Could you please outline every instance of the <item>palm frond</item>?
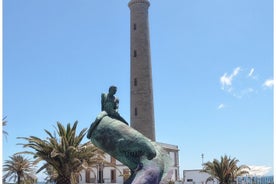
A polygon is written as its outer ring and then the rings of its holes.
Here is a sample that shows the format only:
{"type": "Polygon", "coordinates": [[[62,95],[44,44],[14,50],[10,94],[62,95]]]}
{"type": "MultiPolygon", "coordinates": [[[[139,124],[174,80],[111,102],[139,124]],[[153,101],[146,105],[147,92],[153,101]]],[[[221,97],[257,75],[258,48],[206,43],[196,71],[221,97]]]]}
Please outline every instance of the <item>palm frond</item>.
{"type": "Polygon", "coordinates": [[[237,165],[239,161],[238,159],[234,158],[232,159],[226,155],[225,156],[221,156],[220,161],[216,159],[215,159],[211,162],[204,163],[203,166],[202,172],[205,172],[211,175],[212,178],[216,178],[220,183],[224,183],[227,184],[233,182],[239,176],[241,176],[245,174],[248,174],[248,169],[249,167],[245,165],[239,166],[237,165]]]}
{"type": "MultiPolygon", "coordinates": [[[[2,127],[6,126],[7,124],[7,119],[6,121],[7,116],[6,115],[3,119],[2,117],[2,127]]],[[[3,132],[3,135],[7,136],[9,134],[7,132],[3,130],[2,134],[3,132]]]]}
{"type": "Polygon", "coordinates": [[[90,141],[83,144],[80,144],[86,133],[87,129],[82,129],[77,135],[77,126],[78,122],[76,121],[72,126],[68,123],[66,127],[59,122],[57,122],[57,126],[55,128],[56,132],[55,131],[53,135],[49,130],[44,130],[48,136],[45,140],[39,138],[34,136],[26,137],[19,137],[17,138],[22,139],[28,143],[20,143],[23,147],[32,149],[34,152],[24,152],[29,154],[33,154],[37,162],[42,161],[46,162],[37,172],[44,170],[50,166],[58,174],[58,178],[62,177],[74,179],[75,175],[80,173],[79,172],[88,166],[96,165],[94,164],[99,163],[103,163],[105,159],[104,152],[93,145],[90,141]],[[58,136],[54,136],[55,132],[58,136]]]}
{"type": "Polygon", "coordinates": [[[35,166],[32,161],[28,160],[30,159],[25,158],[21,155],[15,154],[15,155],[8,157],[11,159],[5,161],[3,167],[3,172],[5,173],[3,176],[3,180],[7,179],[15,181],[18,180],[20,181],[21,179],[28,180],[34,180],[35,178],[34,172],[35,166]]]}

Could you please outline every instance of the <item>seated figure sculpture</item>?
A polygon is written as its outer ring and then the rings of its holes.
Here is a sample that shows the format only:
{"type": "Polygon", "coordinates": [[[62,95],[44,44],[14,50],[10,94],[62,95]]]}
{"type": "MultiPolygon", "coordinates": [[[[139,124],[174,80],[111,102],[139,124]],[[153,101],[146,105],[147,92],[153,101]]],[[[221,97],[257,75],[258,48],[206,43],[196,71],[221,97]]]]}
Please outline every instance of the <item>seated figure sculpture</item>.
{"type": "Polygon", "coordinates": [[[106,112],[107,113],[109,117],[116,119],[123,122],[128,125],[127,121],[123,118],[122,118],[118,112],[119,103],[119,99],[114,96],[115,95],[117,91],[117,87],[115,86],[110,86],[108,94],[102,93],[101,98],[101,110],[106,112]]]}
{"type": "Polygon", "coordinates": [[[101,98],[102,108],[102,112],[97,116],[95,121],[91,125],[87,134],[87,138],[90,139],[93,144],[107,153],[122,163],[130,169],[132,175],[123,184],[156,184],[167,183],[166,181],[170,179],[171,175],[169,171],[170,165],[170,159],[168,155],[159,145],[152,141],[136,130],[128,126],[128,123],[122,118],[118,112],[118,100],[114,95],[118,89],[114,86],[110,86],[108,94],[102,94],[101,98]]]}

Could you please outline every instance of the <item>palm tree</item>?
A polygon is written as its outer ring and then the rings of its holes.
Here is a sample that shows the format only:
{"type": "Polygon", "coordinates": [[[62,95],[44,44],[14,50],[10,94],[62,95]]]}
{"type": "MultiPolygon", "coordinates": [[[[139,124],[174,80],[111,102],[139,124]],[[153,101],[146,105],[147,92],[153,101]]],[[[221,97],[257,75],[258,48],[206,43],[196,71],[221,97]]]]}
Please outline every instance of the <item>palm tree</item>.
{"type": "Polygon", "coordinates": [[[218,180],[220,184],[229,184],[235,182],[235,179],[239,176],[250,173],[249,172],[249,167],[245,165],[237,166],[237,163],[240,161],[235,158],[231,159],[231,158],[225,155],[226,156],[222,156],[220,161],[216,159],[213,160],[213,162],[208,162],[203,164],[203,168],[202,172],[205,172],[211,175],[210,179],[211,178],[214,178],[218,180]]]}
{"type": "Polygon", "coordinates": [[[57,171],[52,167],[54,166],[48,165],[47,169],[46,167],[44,173],[45,175],[46,173],[46,177],[45,180],[50,183],[51,183],[57,180],[58,175],[57,171]]]}
{"type": "Polygon", "coordinates": [[[45,161],[41,168],[38,169],[37,173],[47,168],[53,167],[54,171],[57,175],[56,177],[50,177],[55,179],[57,184],[72,184],[77,183],[76,179],[80,172],[80,171],[100,162],[104,162],[104,152],[99,149],[89,142],[81,144],[81,142],[86,133],[86,129],[84,129],[76,136],[76,130],[78,122],[76,121],[72,127],[68,123],[66,129],[62,124],[57,121],[57,127],[54,135],[45,129],[44,131],[50,136],[45,140],[39,138],[34,136],[26,137],[18,137],[29,142],[25,144],[20,144],[24,147],[32,148],[35,152],[26,151],[22,153],[33,154],[36,159],[36,162],[45,161]],[[56,135],[57,132],[58,138],[56,135]]]}
{"type": "MultiPolygon", "coordinates": [[[[6,116],[7,117],[6,115],[3,119],[2,117],[2,127],[6,126],[7,124],[6,116]]],[[[3,130],[3,135],[7,136],[9,134],[7,132],[3,130]]]]}
{"type": "Polygon", "coordinates": [[[16,180],[18,184],[22,183],[34,183],[34,182],[36,179],[34,175],[34,168],[35,168],[33,164],[29,159],[25,158],[21,155],[14,155],[10,157],[9,156],[10,160],[6,160],[3,166],[3,171],[6,172],[3,176],[3,180],[9,179],[9,180],[13,179],[15,183],[16,180]]]}

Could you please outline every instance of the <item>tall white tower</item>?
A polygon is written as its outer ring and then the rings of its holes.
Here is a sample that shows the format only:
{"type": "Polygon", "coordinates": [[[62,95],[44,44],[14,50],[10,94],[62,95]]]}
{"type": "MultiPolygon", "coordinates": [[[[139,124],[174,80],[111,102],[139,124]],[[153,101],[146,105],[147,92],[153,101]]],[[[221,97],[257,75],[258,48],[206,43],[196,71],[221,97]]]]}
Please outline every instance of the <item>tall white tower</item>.
{"type": "Polygon", "coordinates": [[[131,41],[130,55],[131,67],[130,81],[131,91],[131,127],[137,130],[155,142],[155,128],[154,111],[153,98],[152,75],[150,45],[149,23],[148,18],[148,9],[150,5],[149,0],[131,0],[128,4],[131,14],[131,21],[130,25],[131,41]]]}

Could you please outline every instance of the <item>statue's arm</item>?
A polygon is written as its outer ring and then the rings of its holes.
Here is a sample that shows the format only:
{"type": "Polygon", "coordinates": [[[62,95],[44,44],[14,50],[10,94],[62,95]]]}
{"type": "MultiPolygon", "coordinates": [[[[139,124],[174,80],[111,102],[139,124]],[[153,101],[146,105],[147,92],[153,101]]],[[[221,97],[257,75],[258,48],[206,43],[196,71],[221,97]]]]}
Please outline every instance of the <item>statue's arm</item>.
{"type": "Polygon", "coordinates": [[[103,92],[101,95],[101,110],[104,111],[104,105],[106,98],[106,96],[103,92]]]}
{"type": "Polygon", "coordinates": [[[116,111],[118,111],[119,105],[119,99],[117,97],[115,100],[115,107],[116,111]]]}

